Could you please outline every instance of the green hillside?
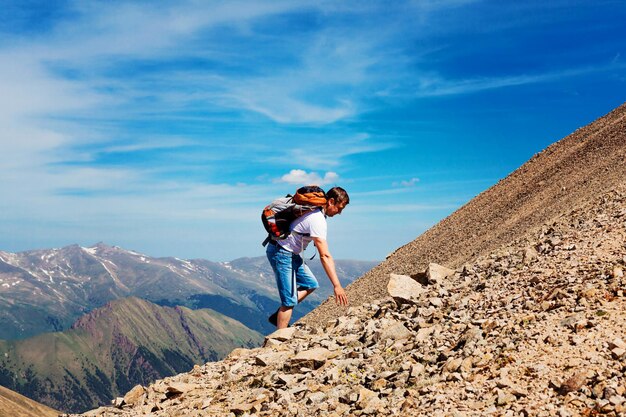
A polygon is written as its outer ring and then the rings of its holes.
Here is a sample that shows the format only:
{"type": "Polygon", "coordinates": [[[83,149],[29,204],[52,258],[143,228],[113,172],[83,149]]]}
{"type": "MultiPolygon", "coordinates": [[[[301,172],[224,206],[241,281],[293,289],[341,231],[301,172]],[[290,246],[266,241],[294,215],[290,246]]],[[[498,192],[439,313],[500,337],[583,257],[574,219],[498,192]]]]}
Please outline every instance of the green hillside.
{"type": "Polygon", "coordinates": [[[192,310],[182,307],[161,307],[136,297],[111,302],[76,321],[69,331],[43,334],[24,340],[0,341],[0,384],[49,406],[65,411],[81,411],[108,403],[114,397],[127,391],[137,384],[147,384],[153,380],[188,370],[194,365],[222,358],[235,347],[258,345],[262,336],[234,320],[208,309],[192,310]]]}

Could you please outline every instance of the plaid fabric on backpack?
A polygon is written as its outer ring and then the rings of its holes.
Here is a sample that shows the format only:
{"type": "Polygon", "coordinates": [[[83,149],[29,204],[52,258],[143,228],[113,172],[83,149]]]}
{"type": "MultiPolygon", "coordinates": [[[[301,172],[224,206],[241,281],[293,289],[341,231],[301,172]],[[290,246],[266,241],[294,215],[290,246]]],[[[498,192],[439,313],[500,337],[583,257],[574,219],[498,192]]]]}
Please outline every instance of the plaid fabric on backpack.
{"type": "Polygon", "coordinates": [[[268,237],[263,241],[263,247],[272,240],[277,240],[284,239],[291,233],[290,228],[291,223],[299,217],[314,210],[324,206],[327,202],[324,190],[315,185],[309,185],[298,189],[294,195],[288,195],[282,198],[276,199],[272,203],[265,207],[261,215],[261,219],[265,228],[268,233],[268,237]]]}

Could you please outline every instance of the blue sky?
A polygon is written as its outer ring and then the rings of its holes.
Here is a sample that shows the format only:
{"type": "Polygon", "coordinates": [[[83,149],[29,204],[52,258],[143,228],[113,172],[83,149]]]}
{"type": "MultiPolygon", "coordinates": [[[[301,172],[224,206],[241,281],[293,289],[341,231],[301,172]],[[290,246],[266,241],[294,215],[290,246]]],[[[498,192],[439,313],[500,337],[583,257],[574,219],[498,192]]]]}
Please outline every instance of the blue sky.
{"type": "Polygon", "coordinates": [[[622,1],[315,1],[42,1],[0,1],[0,250],[11,251],[105,242],[153,255],[220,261],[263,254],[260,211],[266,203],[308,182],[347,188],[352,202],[342,215],[329,220],[329,244],[335,258],[378,259],[411,240],[505,176],[542,149],[626,101],[626,3],[622,1]]]}

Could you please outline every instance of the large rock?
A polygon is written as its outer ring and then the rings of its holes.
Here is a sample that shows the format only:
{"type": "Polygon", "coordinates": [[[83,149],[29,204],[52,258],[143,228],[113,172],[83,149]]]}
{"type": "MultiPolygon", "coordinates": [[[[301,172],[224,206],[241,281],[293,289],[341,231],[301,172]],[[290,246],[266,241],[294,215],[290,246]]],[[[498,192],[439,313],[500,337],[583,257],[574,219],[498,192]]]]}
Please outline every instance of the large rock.
{"type": "Polygon", "coordinates": [[[270,334],[266,337],[266,341],[273,340],[277,341],[282,342],[289,340],[293,337],[297,330],[295,327],[286,327],[288,328],[279,329],[270,334]]]}
{"type": "Polygon", "coordinates": [[[454,270],[438,264],[434,263],[430,263],[426,271],[426,275],[428,278],[429,283],[443,283],[446,278],[454,274],[455,272],[454,270]]]}
{"type": "Polygon", "coordinates": [[[389,295],[393,297],[395,301],[401,304],[415,302],[422,293],[427,292],[422,285],[411,277],[406,275],[390,274],[390,279],[387,288],[389,295]]]}
{"type": "Polygon", "coordinates": [[[137,404],[138,404],[141,398],[145,397],[145,392],[146,392],[144,387],[140,385],[137,385],[132,389],[125,395],[123,399],[124,403],[133,406],[137,404]]]}

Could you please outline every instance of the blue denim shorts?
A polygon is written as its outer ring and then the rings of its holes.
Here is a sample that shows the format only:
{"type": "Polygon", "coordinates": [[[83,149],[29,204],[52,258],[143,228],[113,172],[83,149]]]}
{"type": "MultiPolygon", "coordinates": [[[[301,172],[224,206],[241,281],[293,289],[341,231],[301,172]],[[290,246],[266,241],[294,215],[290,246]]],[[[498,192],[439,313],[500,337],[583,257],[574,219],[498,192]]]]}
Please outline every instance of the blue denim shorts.
{"type": "Polygon", "coordinates": [[[291,307],[297,305],[298,301],[297,291],[302,290],[315,289],[319,287],[319,283],[307,265],[305,265],[301,256],[288,251],[277,244],[267,244],[266,254],[274,272],[282,306],[291,307]]]}

